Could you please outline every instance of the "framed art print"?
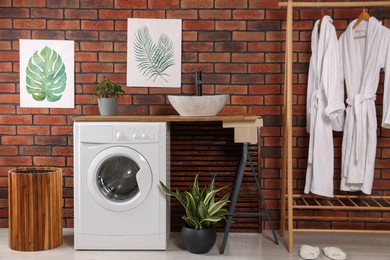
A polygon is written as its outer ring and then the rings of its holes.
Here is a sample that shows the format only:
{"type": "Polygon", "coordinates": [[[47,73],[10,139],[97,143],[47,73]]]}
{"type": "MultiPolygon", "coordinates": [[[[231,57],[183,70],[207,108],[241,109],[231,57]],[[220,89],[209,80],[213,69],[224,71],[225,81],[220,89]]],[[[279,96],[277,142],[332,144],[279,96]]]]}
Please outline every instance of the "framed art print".
{"type": "Polygon", "coordinates": [[[20,40],[20,107],[57,108],[74,108],[74,41],[56,40],[20,40]]]}
{"type": "Polygon", "coordinates": [[[128,25],[127,54],[127,86],[146,87],[181,87],[181,51],[182,19],[140,19],[128,18],[128,25]]]}

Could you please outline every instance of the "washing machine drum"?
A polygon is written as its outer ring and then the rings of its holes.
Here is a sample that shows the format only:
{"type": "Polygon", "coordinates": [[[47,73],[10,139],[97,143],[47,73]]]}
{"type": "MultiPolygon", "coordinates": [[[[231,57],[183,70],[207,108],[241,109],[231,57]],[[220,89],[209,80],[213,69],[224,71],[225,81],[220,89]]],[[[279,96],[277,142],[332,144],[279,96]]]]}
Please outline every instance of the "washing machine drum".
{"type": "Polygon", "coordinates": [[[125,201],[129,200],[133,198],[138,194],[139,190],[138,184],[136,179],[136,175],[140,169],[139,165],[133,160],[125,156],[121,155],[117,155],[110,158],[103,162],[100,168],[97,173],[97,182],[99,189],[103,194],[105,196],[113,201],[125,201]]]}
{"type": "Polygon", "coordinates": [[[88,172],[87,182],[90,193],[96,202],[104,208],[114,211],[124,211],[132,209],[138,206],[145,200],[149,193],[153,182],[151,169],[145,158],[139,153],[132,149],[125,147],[113,147],[102,151],[91,162],[88,172]]]}

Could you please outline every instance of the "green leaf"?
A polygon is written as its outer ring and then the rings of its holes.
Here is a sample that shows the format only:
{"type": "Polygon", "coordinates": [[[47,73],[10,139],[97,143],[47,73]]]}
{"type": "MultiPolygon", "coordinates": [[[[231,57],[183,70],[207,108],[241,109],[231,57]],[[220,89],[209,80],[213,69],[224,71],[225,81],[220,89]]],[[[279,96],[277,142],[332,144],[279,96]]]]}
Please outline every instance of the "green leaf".
{"type": "Polygon", "coordinates": [[[219,217],[224,218],[226,216],[230,215],[230,212],[228,210],[222,209],[221,210],[214,214],[213,217],[219,217]]]}
{"type": "Polygon", "coordinates": [[[165,193],[169,196],[172,196],[176,198],[183,206],[184,207],[186,207],[187,202],[185,197],[179,192],[181,191],[176,190],[176,193],[175,193],[171,191],[160,181],[160,186],[164,193],[165,193]]]}
{"type": "Polygon", "coordinates": [[[210,182],[209,187],[209,191],[216,189],[215,188],[215,181],[216,173],[214,173],[210,182]]]}
{"type": "Polygon", "coordinates": [[[170,196],[176,196],[176,194],[168,189],[160,180],[160,186],[165,193],[170,196]]]}
{"type": "Polygon", "coordinates": [[[226,189],[225,185],[224,187],[220,188],[216,190],[211,190],[207,195],[204,200],[205,205],[206,204],[209,204],[210,200],[214,198],[215,196],[215,194],[224,189],[226,189]]]}
{"type": "Polygon", "coordinates": [[[215,217],[208,217],[210,218],[203,219],[201,222],[201,223],[202,228],[208,228],[214,225],[223,218],[215,217]]]}
{"type": "Polygon", "coordinates": [[[63,93],[66,87],[67,76],[65,70],[65,66],[60,55],[54,50],[46,46],[39,52],[37,51],[29,58],[28,65],[26,68],[26,83],[27,93],[32,95],[33,98],[37,101],[42,101],[46,99],[51,102],[55,102],[61,99],[63,93]]]}
{"type": "Polygon", "coordinates": [[[191,216],[187,217],[188,216],[184,216],[182,217],[191,228],[197,229],[201,229],[202,227],[201,223],[191,216]]]}
{"type": "Polygon", "coordinates": [[[209,217],[207,218],[202,220],[202,222],[203,222],[207,221],[216,223],[217,222],[221,220],[221,218],[219,217],[209,217]]]}
{"type": "Polygon", "coordinates": [[[191,209],[196,209],[196,203],[191,193],[190,193],[186,191],[185,190],[185,194],[188,202],[188,207],[191,209]]]}
{"type": "Polygon", "coordinates": [[[212,216],[218,213],[224,206],[228,201],[229,200],[221,200],[211,205],[210,206],[208,210],[208,214],[211,216],[212,216]]]}
{"type": "Polygon", "coordinates": [[[199,171],[195,177],[193,185],[193,190],[199,191],[199,181],[198,183],[199,171]]]}
{"type": "Polygon", "coordinates": [[[205,205],[201,200],[198,206],[198,213],[201,219],[203,219],[207,218],[208,214],[208,211],[205,205]]]}
{"type": "Polygon", "coordinates": [[[153,82],[155,82],[156,78],[161,77],[165,82],[169,82],[163,76],[171,76],[164,72],[171,66],[175,65],[174,60],[174,50],[173,43],[167,35],[163,34],[160,36],[157,44],[153,42],[148,27],[144,26],[139,28],[135,34],[134,47],[134,52],[137,62],[137,66],[142,74],[149,79],[153,78],[153,82]]]}
{"type": "Polygon", "coordinates": [[[188,203],[188,200],[187,199],[180,191],[176,189],[176,191],[175,196],[178,201],[185,207],[185,205],[189,204],[188,203]]]}
{"type": "MultiPolygon", "coordinates": [[[[195,178],[191,191],[192,196],[193,196],[195,202],[198,202],[201,200],[202,193],[201,195],[199,188],[198,178],[199,172],[195,177],[195,178]]],[[[199,203],[195,203],[197,204],[199,203]]]]}

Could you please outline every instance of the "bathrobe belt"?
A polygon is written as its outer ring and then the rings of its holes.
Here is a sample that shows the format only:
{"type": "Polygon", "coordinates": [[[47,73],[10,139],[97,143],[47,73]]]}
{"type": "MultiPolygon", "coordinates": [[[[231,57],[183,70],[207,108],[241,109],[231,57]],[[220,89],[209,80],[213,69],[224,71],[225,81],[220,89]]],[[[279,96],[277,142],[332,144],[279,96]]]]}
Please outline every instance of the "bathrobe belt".
{"type": "MultiPolygon", "coordinates": [[[[352,98],[347,98],[346,102],[352,108],[354,115],[356,124],[355,131],[355,162],[358,162],[360,158],[363,154],[362,147],[362,142],[363,138],[367,138],[365,136],[365,132],[363,132],[363,128],[364,128],[368,127],[365,125],[366,121],[367,120],[363,120],[362,116],[367,116],[367,111],[362,111],[363,107],[363,102],[365,102],[369,100],[375,101],[376,100],[376,96],[375,95],[369,96],[367,96],[363,94],[357,94],[352,98]]],[[[366,109],[367,110],[367,106],[366,109]]]]}
{"type": "Polygon", "coordinates": [[[321,101],[326,102],[326,96],[324,90],[315,90],[312,95],[311,100],[310,115],[311,113],[310,120],[310,133],[309,148],[308,163],[312,163],[313,161],[314,140],[315,128],[315,124],[317,120],[321,120],[321,115],[322,114],[318,114],[318,102],[321,101]],[[318,119],[316,118],[319,117],[318,119]]]}

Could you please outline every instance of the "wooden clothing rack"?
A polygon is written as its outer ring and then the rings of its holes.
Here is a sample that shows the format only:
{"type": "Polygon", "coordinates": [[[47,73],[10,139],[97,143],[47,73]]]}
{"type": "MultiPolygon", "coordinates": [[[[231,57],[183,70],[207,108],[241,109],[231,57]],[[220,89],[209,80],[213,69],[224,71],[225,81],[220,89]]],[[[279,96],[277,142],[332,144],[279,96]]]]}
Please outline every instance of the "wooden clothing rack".
{"type": "Polygon", "coordinates": [[[327,198],[313,195],[293,194],[292,137],[292,73],[293,19],[293,8],[331,8],[338,7],[342,8],[357,7],[367,7],[390,6],[390,1],[331,2],[296,2],[289,0],[286,2],[279,2],[279,7],[287,8],[286,39],[285,71],[284,84],[283,133],[282,170],[281,215],[280,234],[283,238],[286,227],[286,221],[287,219],[288,242],[288,251],[293,253],[293,238],[294,232],[343,232],[366,233],[390,233],[390,230],[361,230],[339,229],[307,229],[293,228],[294,220],[339,220],[390,222],[390,218],[372,218],[321,216],[302,216],[302,210],[314,210],[377,211],[379,212],[390,211],[390,196],[353,196],[339,195],[332,198],[327,198]],[[296,210],[300,210],[299,216],[295,214],[296,210]],[[286,214],[286,206],[287,208],[287,217],[286,214]]]}

